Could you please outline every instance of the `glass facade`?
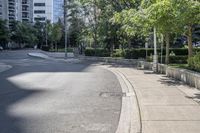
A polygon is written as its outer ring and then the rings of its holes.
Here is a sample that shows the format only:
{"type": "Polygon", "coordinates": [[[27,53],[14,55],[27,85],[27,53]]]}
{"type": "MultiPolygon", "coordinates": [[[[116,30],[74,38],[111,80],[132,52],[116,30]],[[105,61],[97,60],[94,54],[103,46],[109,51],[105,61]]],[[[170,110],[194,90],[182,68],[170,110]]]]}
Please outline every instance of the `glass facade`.
{"type": "Polygon", "coordinates": [[[53,11],[54,17],[53,15],[54,22],[58,22],[59,18],[62,19],[63,19],[63,15],[64,9],[63,11],[64,0],[54,0],[53,3],[53,11]]]}

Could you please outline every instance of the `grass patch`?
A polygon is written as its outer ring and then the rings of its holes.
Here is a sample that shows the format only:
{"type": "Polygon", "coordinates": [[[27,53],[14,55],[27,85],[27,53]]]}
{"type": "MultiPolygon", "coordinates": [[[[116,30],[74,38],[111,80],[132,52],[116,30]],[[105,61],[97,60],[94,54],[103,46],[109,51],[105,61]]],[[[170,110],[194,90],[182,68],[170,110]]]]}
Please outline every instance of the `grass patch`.
{"type": "Polygon", "coordinates": [[[191,70],[188,65],[189,64],[169,64],[169,66],[176,68],[188,69],[191,70]]]}

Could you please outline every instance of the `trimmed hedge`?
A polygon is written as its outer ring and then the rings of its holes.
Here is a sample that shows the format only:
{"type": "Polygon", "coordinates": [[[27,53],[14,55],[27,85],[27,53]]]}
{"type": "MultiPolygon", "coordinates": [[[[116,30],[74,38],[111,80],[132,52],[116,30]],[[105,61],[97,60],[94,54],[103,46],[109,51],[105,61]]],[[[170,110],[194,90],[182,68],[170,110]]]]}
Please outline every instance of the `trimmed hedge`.
{"type": "Polygon", "coordinates": [[[193,70],[200,72],[200,52],[198,53],[193,57],[191,57],[188,61],[189,68],[191,68],[193,70]]]}
{"type": "MultiPolygon", "coordinates": [[[[169,56],[169,63],[172,64],[187,64],[188,56],[169,56]]],[[[147,61],[152,62],[153,62],[153,58],[152,57],[148,57],[147,60],[147,61]]],[[[162,63],[165,63],[165,56],[163,56],[162,59],[162,63]]],[[[159,55],[158,60],[158,62],[161,63],[161,58],[159,55]]]]}
{"type": "Polygon", "coordinates": [[[95,49],[91,48],[87,48],[85,51],[85,55],[87,56],[91,56],[104,57],[110,57],[110,52],[106,49],[99,49],[101,48],[96,49],[96,52],[95,49]]]}
{"type": "MultiPolygon", "coordinates": [[[[130,59],[146,58],[146,49],[129,49],[125,50],[125,58],[130,59]]],[[[188,49],[184,48],[172,48],[170,49],[170,53],[172,52],[177,56],[184,56],[188,55],[188,49]]],[[[150,56],[154,54],[154,49],[147,49],[147,56],[150,56]]],[[[194,51],[194,53],[196,53],[200,52],[200,49],[199,48],[195,48],[194,51]]],[[[157,49],[158,54],[160,55],[161,53],[161,49],[157,49]]],[[[164,48],[163,53],[164,56],[166,54],[166,50],[164,48]]]]}
{"type": "Polygon", "coordinates": [[[125,53],[125,51],[120,49],[115,49],[112,54],[112,57],[124,57],[125,53]]]}
{"type": "Polygon", "coordinates": [[[40,48],[44,51],[50,51],[50,46],[46,46],[44,45],[40,48]]]}
{"type": "MultiPolygon", "coordinates": [[[[127,59],[133,59],[146,58],[146,49],[127,49],[123,50],[119,49],[115,49],[117,50],[114,50],[111,56],[114,57],[123,57],[127,59]]],[[[182,64],[186,64],[188,59],[188,49],[184,48],[171,48],[170,51],[170,53],[174,53],[176,55],[169,57],[169,62],[171,63],[182,64]]],[[[108,50],[106,49],[96,49],[96,56],[95,54],[95,50],[92,48],[87,48],[85,51],[85,55],[88,56],[108,57],[110,57],[110,54],[108,50]]],[[[154,49],[149,49],[147,50],[148,60],[151,61],[153,60],[149,58],[149,57],[154,54],[154,49]]],[[[165,61],[165,48],[163,51],[163,64],[165,61]]],[[[159,59],[158,58],[159,62],[161,57],[160,58],[161,49],[156,50],[158,51],[159,59]]],[[[200,52],[200,50],[199,48],[195,48],[194,51],[194,53],[200,52]]]]}

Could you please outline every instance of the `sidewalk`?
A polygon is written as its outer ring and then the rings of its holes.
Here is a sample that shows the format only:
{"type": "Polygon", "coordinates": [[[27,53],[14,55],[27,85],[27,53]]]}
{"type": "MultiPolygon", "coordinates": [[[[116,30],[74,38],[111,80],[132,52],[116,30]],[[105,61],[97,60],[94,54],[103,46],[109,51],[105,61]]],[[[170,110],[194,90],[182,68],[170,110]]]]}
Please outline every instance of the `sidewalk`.
{"type": "Polygon", "coordinates": [[[133,68],[120,67],[115,68],[122,73],[130,82],[133,86],[136,92],[139,103],[141,116],[142,126],[142,133],[200,133],[200,107],[198,103],[200,99],[200,91],[182,84],[180,82],[172,80],[168,78],[163,75],[159,75],[148,73],[145,74],[145,71],[137,70],[133,68]]]}

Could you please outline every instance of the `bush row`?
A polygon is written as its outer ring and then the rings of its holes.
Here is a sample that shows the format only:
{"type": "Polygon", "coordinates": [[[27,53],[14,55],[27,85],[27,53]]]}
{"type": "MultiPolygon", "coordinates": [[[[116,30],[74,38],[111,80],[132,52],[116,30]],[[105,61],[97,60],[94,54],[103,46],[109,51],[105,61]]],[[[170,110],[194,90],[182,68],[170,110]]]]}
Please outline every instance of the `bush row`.
{"type": "MultiPolygon", "coordinates": [[[[188,56],[182,56],[178,55],[180,56],[169,56],[169,63],[172,64],[187,64],[188,56]]],[[[148,58],[147,56],[147,61],[152,62],[153,62],[153,58],[154,57],[150,56],[148,58]]],[[[165,63],[165,56],[163,56],[162,59],[162,63],[165,63]]],[[[158,62],[161,63],[161,56],[158,57],[158,62]]]]}
{"type": "MultiPolygon", "coordinates": [[[[96,49],[96,53],[95,55],[95,50],[92,48],[87,48],[85,51],[85,55],[88,56],[110,57],[108,56],[116,57],[123,57],[127,59],[133,59],[146,58],[146,49],[127,49],[123,50],[119,49],[114,50],[112,54],[110,54],[108,50],[102,49],[96,49]]],[[[184,48],[173,48],[175,49],[170,49],[170,53],[174,53],[172,54],[174,55],[169,57],[169,62],[171,63],[182,64],[186,64],[188,59],[188,49],[184,48]]],[[[155,54],[154,53],[154,49],[148,49],[147,51],[148,61],[152,61],[153,60],[151,55],[155,54]]],[[[163,55],[162,60],[164,64],[165,62],[165,50],[163,50],[163,55]]],[[[197,48],[193,50],[195,53],[200,52],[200,49],[197,48]]],[[[161,49],[158,49],[158,54],[161,55],[161,49]]],[[[161,60],[161,57],[159,55],[158,59],[160,63],[161,60]]]]}
{"type": "Polygon", "coordinates": [[[197,54],[193,57],[188,60],[189,67],[194,70],[200,72],[200,53],[197,54]]]}
{"type": "MultiPolygon", "coordinates": [[[[111,56],[114,57],[124,57],[128,59],[135,59],[142,58],[146,58],[146,49],[127,49],[123,50],[119,49],[115,49],[117,50],[114,50],[111,56]]],[[[106,49],[96,49],[96,55],[95,54],[95,50],[92,48],[87,48],[85,51],[85,55],[87,56],[99,56],[101,57],[110,56],[110,54],[108,50],[106,49]]],[[[173,53],[177,56],[184,56],[188,55],[188,49],[186,48],[171,48],[170,51],[170,53],[173,53]]],[[[154,54],[154,49],[147,49],[147,56],[150,56],[154,54]]],[[[199,48],[195,48],[194,51],[194,53],[196,53],[200,52],[200,49],[199,48]]],[[[161,55],[161,49],[157,49],[159,55],[161,55]]],[[[166,54],[165,49],[163,51],[163,55],[165,55],[166,54]]]]}
{"type": "MultiPolygon", "coordinates": [[[[129,50],[125,50],[125,58],[131,59],[146,58],[146,50],[147,52],[147,56],[150,56],[154,54],[154,49],[147,49],[149,50],[143,49],[127,49],[129,50]]],[[[171,48],[170,51],[170,53],[174,53],[177,56],[184,56],[188,55],[188,49],[184,48],[171,48]]],[[[200,52],[200,49],[196,48],[194,49],[194,53],[196,53],[200,52]]],[[[161,54],[161,49],[158,49],[157,51],[160,56],[161,54]]],[[[164,48],[163,53],[164,56],[166,54],[166,50],[164,48]]]]}
{"type": "Polygon", "coordinates": [[[87,48],[85,51],[85,55],[87,56],[91,56],[104,57],[109,57],[110,56],[110,52],[109,51],[105,49],[101,49],[99,48],[95,50],[96,49],[91,48],[87,48]]]}

